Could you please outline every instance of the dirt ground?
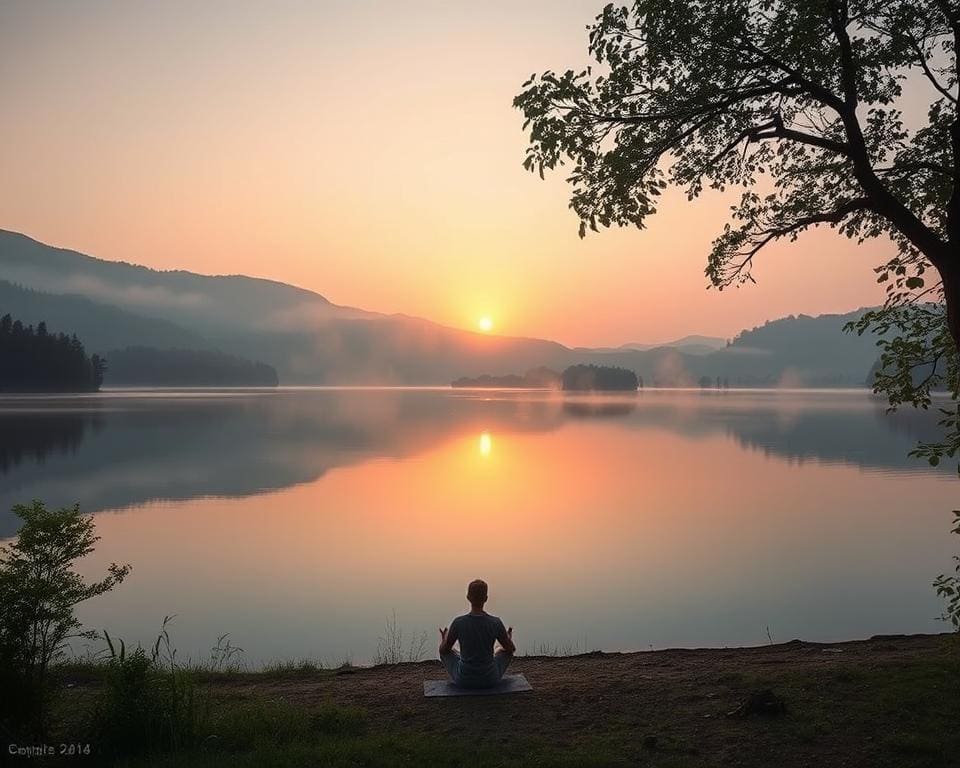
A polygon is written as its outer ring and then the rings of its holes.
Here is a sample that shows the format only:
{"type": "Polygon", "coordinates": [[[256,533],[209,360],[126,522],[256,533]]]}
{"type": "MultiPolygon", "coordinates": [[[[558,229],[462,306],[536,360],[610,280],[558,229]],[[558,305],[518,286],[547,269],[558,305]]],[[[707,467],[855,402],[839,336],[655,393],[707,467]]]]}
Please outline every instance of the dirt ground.
{"type": "Polygon", "coordinates": [[[622,757],[624,764],[664,765],[849,766],[954,764],[937,741],[941,729],[917,705],[931,703],[938,718],[960,730],[960,681],[937,660],[952,659],[960,650],[949,635],[879,637],[864,641],[824,644],[798,642],[754,648],[655,651],[624,654],[597,653],[568,657],[517,657],[510,671],[524,673],[534,688],[532,692],[501,696],[426,699],[422,692],[422,681],[444,677],[440,661],[351,669],[340,673],[272,680],[240,678],[213,683],[217,696],[268,696],[315,708],[330,702],[362,706],[375,727],[407,729],[455,739],[457,744],[501,746],[507,754],[521,754],[525,743],[548,744],[569,752],[599,750],[622,757]],[[727,716],[753,693],[768,688],[787,706],[783,716],[727,716]]]}

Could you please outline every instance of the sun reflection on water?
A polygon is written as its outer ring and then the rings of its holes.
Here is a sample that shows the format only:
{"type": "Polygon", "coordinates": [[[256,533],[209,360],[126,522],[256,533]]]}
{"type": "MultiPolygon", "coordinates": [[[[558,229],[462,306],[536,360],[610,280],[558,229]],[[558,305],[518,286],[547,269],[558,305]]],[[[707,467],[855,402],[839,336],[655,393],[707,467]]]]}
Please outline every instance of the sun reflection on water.
{"type": "Polygon", "coordinates": [[[483,457],[489,456],[492,450],[492,439],[489,432],[483,432],[479,438],[479,452],[483,457]]]}

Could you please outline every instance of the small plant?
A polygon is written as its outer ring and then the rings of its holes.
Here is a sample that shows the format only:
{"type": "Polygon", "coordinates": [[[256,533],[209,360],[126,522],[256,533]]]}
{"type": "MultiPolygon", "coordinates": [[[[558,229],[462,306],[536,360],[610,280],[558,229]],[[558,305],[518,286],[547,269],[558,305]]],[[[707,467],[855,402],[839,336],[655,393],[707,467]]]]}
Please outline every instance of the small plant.
{"type": "Polygon", "coordinates": [[[207,716],[207,706],[200,693],[195,670],[176,662],[177,651],[170,638],[168,626],[175,616],[164,616],[161,629],[152,651],[152,662],[160,673],[159,682],[164,732],[163,737],[174,751],[196,745],[202,737],[202,728],[207,716]]]}
{"type": "Polygon", "coordinates": [[[378,646],[373,660],[375,665],[403,663],[421,661],[425,654],[427,643],[427,635],[425,631],[411,637],[409,644],[405,646],[403,630],[398,624],[395,610],[385,624],[384,635],[378,638],[378,646]]]}
{"type": "Polygon", "coordinates": [[[228,634],[219,635],[216,645],[211,648],[210,660],[209,665],[211,671],[218,672],[236,672],[240,670],[241,666],[241,661],[239,657],[244,653],[243,648],[232,645],[228,634]]]}
{"type": "Polygon", "coordinates": [[[0,548],[0,687],[4,692],[0,718],[11,724],[29,724],[38,735],[44,732],[49,666],[63,658],[70,638],[96,638],[96,632],[82,630],[74,614],[75,605],[110,591],[124,580],[132,567],[127,565],[110,564],[106,578],[89,584],[73,569],[74,562],[93,551],[98,540],[92,516],[81,514],[79,505],[49,511],[42,502],[34,500],[31,505],[15,505],[12,512],[24,521],[15,542],[0,548]]]}
{"type": "Polygon", "coordinates": [[[128,755],[144,751],[160,743],[161,702],[156,681],[156,668],[141,646],[128,655],[124,641],[120,640],[118,649],[108,632],[104,632],[109,651],[104,691],[97,714],[98,740],[115,754],[128,755]]]}
{"type": "MultiPolygon", "coordinates": [[[[169,625],[175,616],[165,616],[158,636],[149,654],[140,646],[130,653],[121,639],[115,644],[108,632],[104,632],[108,650],[106,689],[96,716],[96,729],[106,750],[117,757],[192,749],[200,743],[209,730],[209,706],[199,687],[196,670],[177,662],[177,653],[169,632],[169,625]]],[[[224,635],[215,647],[223,647],[224,635]]]]}
{"type": "Polygon", "coordinates": [[[525,653],[524,655],[540,656],[560,658],[578,655],[586,653],[586,639],[582,647],[579,640],[571,643],[555,644],[539,643],[533,647],[532,653],[525,653]]]}
{"type": "MultiPolygon", "coordinates": [[[[946,599],[946,605],[942,617],[944,621],[951,623],[956,631],[960,633],[960,556],[954,556],[955,570],[954,575],[941,574],[934,582],[934,586],[938,595],[946,599]]],[[[954,511],[955,523],[952,532],[960,535],[960,511],[954,511]]]]}

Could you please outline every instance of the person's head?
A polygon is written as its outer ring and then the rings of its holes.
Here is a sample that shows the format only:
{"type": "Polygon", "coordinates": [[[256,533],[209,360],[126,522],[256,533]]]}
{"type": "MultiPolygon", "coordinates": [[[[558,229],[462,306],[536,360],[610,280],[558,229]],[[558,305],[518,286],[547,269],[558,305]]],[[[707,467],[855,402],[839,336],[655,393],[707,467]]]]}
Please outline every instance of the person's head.
{"type": "Polygon", "coordinates": [[[477,578],[469,583],[467,591],[467,598],[473,608],[478,609],[482,608],[488,597],[488,586],[486,582],[477,578]]]}

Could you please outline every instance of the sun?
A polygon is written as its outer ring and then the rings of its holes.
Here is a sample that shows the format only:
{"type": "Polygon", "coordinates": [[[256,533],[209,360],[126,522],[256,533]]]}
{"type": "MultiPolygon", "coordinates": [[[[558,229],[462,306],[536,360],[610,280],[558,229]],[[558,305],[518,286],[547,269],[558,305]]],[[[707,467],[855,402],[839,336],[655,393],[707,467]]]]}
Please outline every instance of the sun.
{"type": "Polygon", "coordinates": [[[479,319],[478,324],[481,331],[486,333],[491,331],[493,328],[493,323],[492,319],[488,316],[484,316],[479,319]]]}

